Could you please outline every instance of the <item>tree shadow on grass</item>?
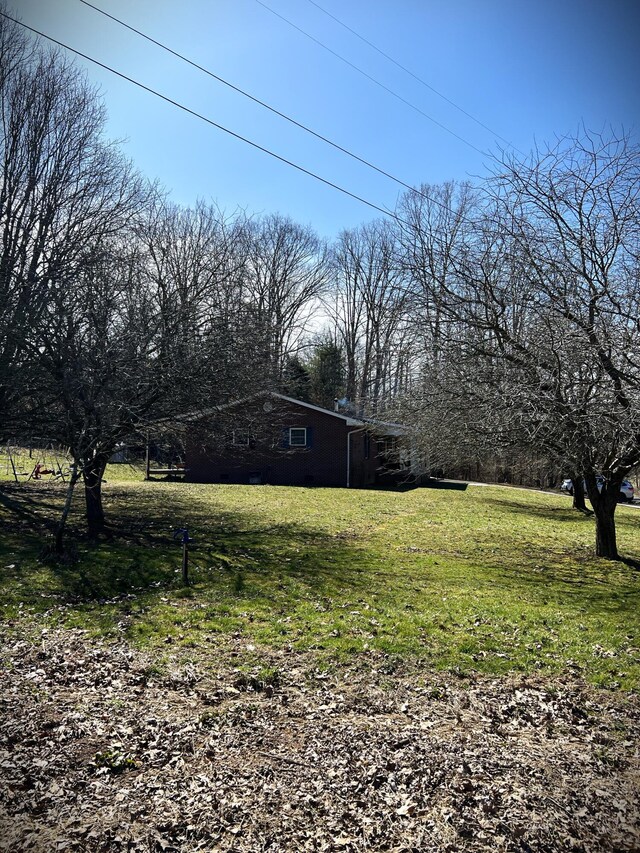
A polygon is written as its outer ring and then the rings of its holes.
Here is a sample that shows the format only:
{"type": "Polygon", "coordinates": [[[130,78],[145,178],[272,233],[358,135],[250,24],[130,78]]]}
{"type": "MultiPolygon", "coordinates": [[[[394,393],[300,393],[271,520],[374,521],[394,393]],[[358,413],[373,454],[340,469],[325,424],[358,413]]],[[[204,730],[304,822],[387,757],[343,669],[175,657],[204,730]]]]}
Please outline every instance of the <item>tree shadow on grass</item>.
{"type": "MultiPolygon", "coordinates": [[[[293,523],[264,523],[249,512],[225,510],[223,524],[213,520],[206,524],[196,518],[189,526],[189,535],[194,537],[189,549],[194,578],[201,585],[216,584],[215,577],[228,580],[229,576],[240,572],[246,579],[263,583],[278,582],[284,578],[295,581],[318,594],[333,594],[366,586],[365,576],[368,564],[365,551],[356,547],[354,539],[350,536],[293,523]]],[[[179,539],[173,539],[173,529],[155,532],[147,529],[136,534],[137,541],[156,548],[171,565],[169,572],[175,574],[181,564],[182,552],[179,539]]]]}
{"type": "Polygon", "coordinates": [[[4,529],[8,530],[10,525],[30,531],[38,529],[54,529],[56,522],[56,514],[59,508],[58,493],[29,484],[3,484],[0,490],[0,516],[2,520],[4,529]]]}
{"type": "Polygon", "coordinates": [[[210,593],[218,587],[228,590],[231,578],[239,574],[267,589],[278,586],[284,578],[302,585],[315,595],[332,595],[366,586],[366,562],[363,551],[355,548],[348,538],[292,523],[263,523],[250,512],[231,511],[225,507],[212,507],[213,518],[205,519],[202,505],[195,505],[180,495],[163,495],[161,499],[132,500],[125,490],[108,494],[109,539],[91,542],[84,532],[82,519],[79,513],[70,521],[68,540],[76,553],[76,560],[39,560],[47,527],[43,513],[52,512],[54,520],[58,508],[56,500],[41,502],[39,494],[20,490],[11,495],[0,495],[0,510],[17,523],[7,543],[5,555],[11,554],[12,570],[5,570],[5,582],[19,586],[20,601],[48,609],[52,596],[59,603],[77,605],[109,602],[129,596],[151,595],[181,586],[181,544],[173,535],[176,527],[188,526],[194,541],[190,548],[191,573],[198,590],[210,593]],[[215,514],[218,509],[225,516],[223,521],[215,514]]]}
{"type": "Polygon", "coordinates": [[[367,487],[367,491],[377,491],[396,492],[401,493],[413,491],[417,489],[434,489],[458,491],[466,491],[469,485],[467,481],[461,481],[442,479],[429,477],[421,480],[413,479],[405,482],[389,480],[389,482],[381,481],[372,486],[367,487]]]}
{"type": "Polygon", "coordinates": [[[580,611],[586,615],[619,614],[628,614],[629,619],[635,620],[640,602],[640,588],[633,578],[628,576],[607,577],[596,569],[577,565],[554,566],[546,570],[529,569],[525,570],[502,567],[496,569],[493,587],[498,595],[501,586],[505,587],[507,597],[517,593],[525,603],[537,605],[555,604],[560,612],[567,609],[580,611]]]}
{"type": "Polygon", "coordinates": [[[542,517],[554,522],[570,522],[582,519],[593,519],[593,514],[591,511],[583,512],[574,510],[570,504],[555,506],[545,506],[537,504],[524,504],[517,501],[504,498],[496,498],[483,495],[482,500],[483,504],[496,506],[507,510],[511,513],[516,513],[521,515],[542,517]]]}
{"type": "MultiPolygon", "coordinates": [[[[571,506],[545,506],[520,503],[502,498],[484,497],[483,503],[493,505],[507,510],[511,513],[533,517],[543,518],[555,523],[576,523],[589,522],[595,532],[594,515],[591,509],[581,510],[575,509],[571,506]]],[[[623,532],[631,530],[637,533],[640,529],[640,515],[635,516],[633,511],[626,513],[617,511],[615,516],[616,530],[623,532]]],[[[623,556],[617,561],[611,561],[614,563],[621,563],[636,569],[640,568],[640,564],[637,558],[623,556]]]]}
{"type": "Polygon", "coordinates": [[[420,483],[421,488],[435,489],[459,491],[466,491],[469,485],[469,483],[465,481],[461,481],[433,478],[429,478],[420,483]]]}
{"type": "MultiPolygon", "coordinates": [[[[555,522],[569,522],[584,519],[593,521],[594,513],[592,509],[587,508],[583,510],[574,509],[570,503],[554,506],[545,506],[538,504],[526,504],[504,498],[499,498],[483,496],[483,503],[505,508],[510,512],[526,515],[543,517],[555,522]]],[[[637,519],[633,514],[621,513],[616,511],[616,525],[621,526],[630,526],[637,525],[637,519]]],[[[618,506],[619,510],[625,505],[621,502],[618,506]]],[[[637,518],[640,519],[640,513],[637,518]]]]}
{"type": "Polygon", "coordinates": [[[415,481],[402,482],[398,482],[391,480],[388,483],[383,480],[360,490],[363,491],[377,491],[397,493],[404,493],[413,491],[420,487],[419,483],[415,481]]]}
{"type": "MultiPolygon", "coordinates": [[[[44,509],[57,511],[56,497],[61,501],[64,495],[42,494],[17,490],[8,497],[0,495],[0,513],[20,520],[19,530],[11,533],[0,553],[13,568],[4,570],[3,598],[26,603],[40,610],[50,609],[53,603],[92,611],[86,618],[97,625],[106,615],[93,605],[114,604],[109,619],[115,623],[119,612],[128,612],[132,596],[140,607],[154,607],[180,591],[181,546],[173,537],[175,527],[188,526],[194,541],[190,555],[195,597],[215,608],[241,604],[244,609],[262,608],[262,613],[296,607],[300,599],[344,601],[352,597],[367,598],[373,593],[392,593],[397,600],[411,596],[406,587],[407,573],[393,565],[393,554],[386,554],[389,571],[373,571],[381,556],[370,553],[356,534],[346,531],[330,532],[301,524],[273,521],[247,510],[232,511],[222,503],[196,500],[183,493],[146,494],[124,489],[110,492],[107,501],[112,536],[109,541],[89,542],[83,532],[83,520],[78,512],[71,523],[78,552],[76,564],[38,562],[44,509]]],[[[640,594],[627,570],[610,572],[586,553],[542,551],[522,562],[516,553],[492,554],[483,565],[480,581],[499,595],[501,586],[510,601],[522,593],[522,601],[533,605],[553,602],[594,614],[605,612],[633,612],[640,594]]],[[[507,500],[488,500],[514,512],[542,515],[554,521],[581,518],[565,506],[549,515],[544,507],[529,507],[507,500]]],[[[408,568],[428,584],[432,576],[417,553],[408,568]]],[[[453,583],[445,577],[434,580],[436,587],[453,583]]],[[[473,588],[469,586],[469,608],[475,607],[473,588]]]]}

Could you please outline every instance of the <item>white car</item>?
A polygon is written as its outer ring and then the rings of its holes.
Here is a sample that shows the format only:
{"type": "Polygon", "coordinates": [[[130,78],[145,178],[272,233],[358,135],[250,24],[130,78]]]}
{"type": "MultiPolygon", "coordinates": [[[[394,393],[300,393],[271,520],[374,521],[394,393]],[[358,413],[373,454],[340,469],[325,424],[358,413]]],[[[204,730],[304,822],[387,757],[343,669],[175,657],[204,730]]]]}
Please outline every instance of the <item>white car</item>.
{"type": "MultiPolygon", "coordinates": [[[[631,482],[627,480],[623,480],[620,487],[620,495],[619,500],[622,501],[633,502],[634,498],[634,488],[631,482]]],[[[571,479],[567,478],[562,483],[560,489],[569,493],[568,494],[573,495],[573,484],[571,479]]],[[[601,491],[604,483],[604,477],[598,475],[597,480],[598,490],[601,491]]],[[[584,490],[586,496],[586,483],[583,483],[584,490]]]]}

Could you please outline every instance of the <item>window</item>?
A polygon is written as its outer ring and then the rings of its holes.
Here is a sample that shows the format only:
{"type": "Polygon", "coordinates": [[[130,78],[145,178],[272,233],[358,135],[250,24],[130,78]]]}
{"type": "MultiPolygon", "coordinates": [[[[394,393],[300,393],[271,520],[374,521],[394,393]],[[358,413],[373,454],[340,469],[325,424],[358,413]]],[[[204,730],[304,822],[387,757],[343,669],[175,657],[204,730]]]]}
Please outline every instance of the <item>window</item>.
{"type": "Polygon", "coordinates": [[[250,437],[249,433],[233,430],[232,442],[234,445],[245,446],[250,446],[250,437]]]}
{"type": "Polygon", "coordinates": [[[307,447],[307,428],[295,427],[291,427],[289,430],[289,446],[294,447],[307,447]]]}
{"type": "Polygon", "coordinates": [[[397,438],[393,436],[386,436],[377,440],[377,449],[378,455],[382,456],[393,455],[397,450],[397,438]]]}

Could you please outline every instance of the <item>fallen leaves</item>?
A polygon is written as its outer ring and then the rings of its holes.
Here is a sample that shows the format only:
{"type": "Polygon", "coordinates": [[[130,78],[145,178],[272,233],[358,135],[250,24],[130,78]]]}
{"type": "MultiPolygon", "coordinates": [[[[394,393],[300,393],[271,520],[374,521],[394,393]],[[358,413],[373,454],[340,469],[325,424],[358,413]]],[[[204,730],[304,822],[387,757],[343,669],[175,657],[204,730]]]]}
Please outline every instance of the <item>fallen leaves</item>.
{"type": "Polygon", "coordinates": [[[52,630],[24,639],[5,636],[0,707],[0,850],[18,853],[127,851],[148,853],[328,851],[529,851],[633,851],[639,848],[640,709],[637,697],[592,690],[576,681],[545,682],[533,679],[460,679],[420,671],[411,675],[385,672],[384,660],[371,657],[372,668],[334,673],[305,668],[294,654],[282,655],[275,666],[240,678],[238,669],[190,651],[194,660],[182,660],[178,648],[162,664],[122,644],[97,643],[81,632],[52,630]]]}

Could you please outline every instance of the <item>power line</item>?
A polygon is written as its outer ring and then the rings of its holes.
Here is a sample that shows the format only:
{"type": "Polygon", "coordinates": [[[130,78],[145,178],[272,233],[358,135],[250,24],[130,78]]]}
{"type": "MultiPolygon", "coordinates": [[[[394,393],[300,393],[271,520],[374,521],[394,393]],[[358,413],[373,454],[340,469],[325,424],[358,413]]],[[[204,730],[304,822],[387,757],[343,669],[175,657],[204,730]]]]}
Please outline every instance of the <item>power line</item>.
{"type": "Polygon", "coordinates": [[[49,35],[16,19],[0,10],[1,16],[67,50],[172,105],[262,152],[336,190],[397,221],[402,224],[409,226],[407,222],[396,214],[371,202],[364,198],[284,157],[201,114],[138,81],[49,35]]]}
{"type": "Polygon", "coordinates": [[[411,102],[403,97],[352,62],[326,45],[321,41],[295,24],[289,19],[277,12],[262,0],[254,0],[258,4],[334,56],[382,89],[430,121],[480,154],[484,156],[488,153],[483,151],[463,137],[456,133],[411,102]]]}
{"type": "Polygon", "coordinates": [[[519,150],[508,140],[470,113],[394,58],[337,17],[324,8],[314,0],[308,0],[309,3],[314,6],[337,23],[418,82],[483,128],[515,150],[519,150]]]}
{"type": "Polygon", "coordinates": [[[306,125],[256,97],[168,46],[113,15],[96,6],[88,0],[78,0],[80,2],[167,52],[245,97],[295,126],[373,170],[386,177],[408,190],[424,195],[421,191],[385,170],[312,129],[306,125]]]}

